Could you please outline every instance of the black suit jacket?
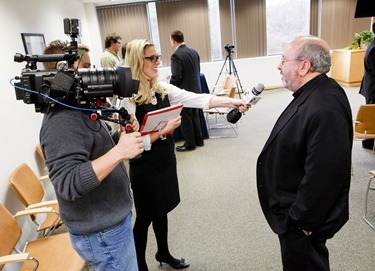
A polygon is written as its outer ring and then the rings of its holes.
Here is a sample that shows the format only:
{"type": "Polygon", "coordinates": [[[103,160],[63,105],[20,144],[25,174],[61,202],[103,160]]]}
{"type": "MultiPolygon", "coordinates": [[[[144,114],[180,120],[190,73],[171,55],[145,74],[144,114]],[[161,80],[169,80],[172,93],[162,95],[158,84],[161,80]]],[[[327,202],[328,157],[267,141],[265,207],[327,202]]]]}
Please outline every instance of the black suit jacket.
{"type": "Polygon", "coordinates": [[[276,234],[284,234],[292,224],[306,230],[315,231],[328,238],[333,236],[345,223],[348,219],[348,201],[351,173],[351,154],[353,133],[351,109],[344,90],[332,79],[323,74],[311,80],[293,94],[295,98],[282,113],[275,125],[257,161],[257,182],[259,199],[264,214],[270,226],[276,234]]]}
{"type": "Polygon", "coordinates": [[[196,50],[189,47],[185,44],[181,44],[177,49],[171,56],[171,69],[172,75],[170,81],[170,83],[180,88],[197,93],[201,93],[200,78],[200,60],[199,55],[196,50]]]}
{"type": "Polygon", "coordinates": [[[359,93],[363,95],[365,97],[366,101],[367,104],[371,104],[375,103],[375,39],[374,39],[367,48],[364,60],[364,74],[361,85],[359,93]]]}

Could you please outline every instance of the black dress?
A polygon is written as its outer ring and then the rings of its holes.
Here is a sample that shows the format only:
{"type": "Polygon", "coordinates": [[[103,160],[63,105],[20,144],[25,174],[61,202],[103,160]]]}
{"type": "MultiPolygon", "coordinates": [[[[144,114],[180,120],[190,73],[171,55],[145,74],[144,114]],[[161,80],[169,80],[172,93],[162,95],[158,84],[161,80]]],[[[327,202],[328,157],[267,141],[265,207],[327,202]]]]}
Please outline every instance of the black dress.
{"type": "MultiPolygon", "coordinates": [[[[131,185],[133,192],[136,214],[140,218],[149,220],[153,220],[167,214],[179,204],[180,200],[176,163],[176,158],[174,150],[174,143],[173,136],[168,135],[166,140],[156,140],[152,145],[151,150],[143,152],[139,158],[133,159],[129,162],[130,168],[129,170],[130,174],[131,185]]],[[[160,95],[156,94],[157,101],[157,105],[147,104],[137,105],[136,110],[136,116],[139,123],[142,123],[144,116],[148,112],[170,106],[167,95],[162,101],[160,95]]]]}

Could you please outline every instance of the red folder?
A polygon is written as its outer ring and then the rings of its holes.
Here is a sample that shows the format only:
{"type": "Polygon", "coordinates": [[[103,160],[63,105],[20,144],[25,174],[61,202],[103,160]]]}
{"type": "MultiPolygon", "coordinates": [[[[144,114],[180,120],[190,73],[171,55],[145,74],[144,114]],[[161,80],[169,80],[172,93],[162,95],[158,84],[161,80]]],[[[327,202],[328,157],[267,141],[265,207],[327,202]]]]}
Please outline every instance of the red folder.
{"type": "Polygon", "coordinates": [[[140,131],[142,135],[145,135],[155,131],[158,131],[164,128],[169,120],[174,118],[180,115],[183,105],[184,104],[178,104],[176,105],[175,105],[164,108],[157,110],[151,111],[146,114],[144,118],[139,131],[140,131]]]}

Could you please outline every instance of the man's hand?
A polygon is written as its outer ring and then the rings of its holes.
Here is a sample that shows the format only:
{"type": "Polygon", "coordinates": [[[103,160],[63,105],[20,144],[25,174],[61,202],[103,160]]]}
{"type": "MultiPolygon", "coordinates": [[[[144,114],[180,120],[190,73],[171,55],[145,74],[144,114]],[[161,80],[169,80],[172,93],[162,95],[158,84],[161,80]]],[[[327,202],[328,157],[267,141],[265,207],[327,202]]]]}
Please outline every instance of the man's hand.
{"type": "Polygon", "coordinates": [[[121,157],[123,157],[123,160],[128,160],[133,158],[137,156],[143,152],[144,150],[143,140],[140,133],[139,132],[135,132],[126,134],[125,132],[121,132],[120,138],[117,145],[117,149],[120,153],[121,157]]]}
{"type": "Polygon", "coordinates": [[[113,170],[116,166],[124,160],[128,160],[136,157],[144,151],[143,140],[139,132],[135,132],[129,133],[121,132],[119,140],[117,145],[107,152],[107,153],[92,161],[92,166],[95,173],[97,177],[100,182],[104,180],[113,170]]]}

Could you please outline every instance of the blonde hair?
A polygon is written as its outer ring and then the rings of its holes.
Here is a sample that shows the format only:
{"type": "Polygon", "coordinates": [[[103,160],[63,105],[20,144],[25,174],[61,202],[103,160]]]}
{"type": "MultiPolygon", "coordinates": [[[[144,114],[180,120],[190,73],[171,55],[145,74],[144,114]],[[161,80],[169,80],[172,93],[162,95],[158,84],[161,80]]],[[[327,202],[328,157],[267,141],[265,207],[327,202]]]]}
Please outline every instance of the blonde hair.
{"type": "Polygon", "coordinates": [[[144,74],[143,70],[145,50],[150,47],[156,46],[149,41],[145,39],[137,39],[129,42],[126,47],[125,65],[128,65],[131,69],[133,79],[139,80],[140,82],[138,93],[133,99],[135,103],[142,104],[147,104],[151,103],[153,97],[152,90],[161,95],[163,100],[166,94],[166,89],[160,85],[158,78],[149,78],[144,74]]]}

